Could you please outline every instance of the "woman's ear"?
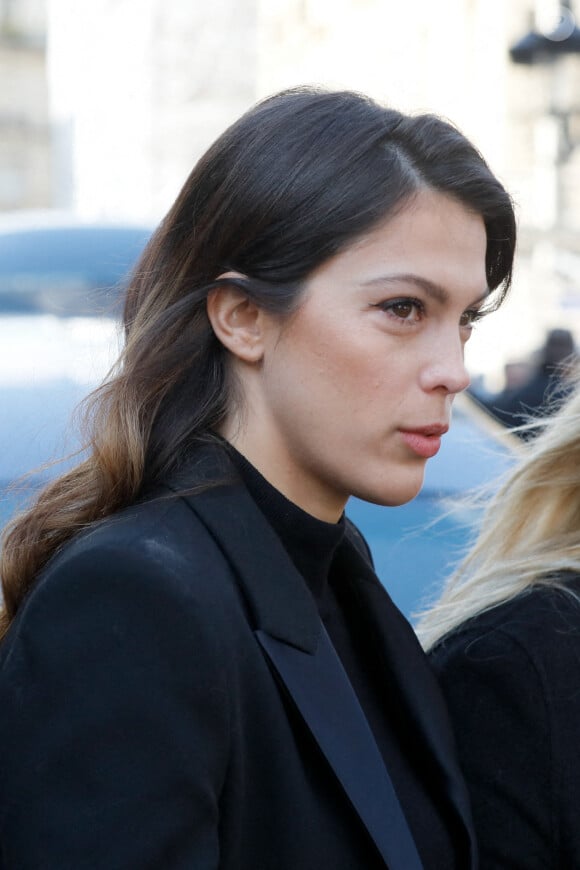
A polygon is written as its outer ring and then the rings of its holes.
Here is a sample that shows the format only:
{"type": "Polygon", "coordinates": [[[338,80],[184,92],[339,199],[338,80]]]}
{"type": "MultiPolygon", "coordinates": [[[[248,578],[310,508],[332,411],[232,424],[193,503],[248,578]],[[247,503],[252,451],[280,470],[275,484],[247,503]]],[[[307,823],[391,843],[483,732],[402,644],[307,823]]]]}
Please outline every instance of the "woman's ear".
{"type": "MultiPolygon", "coordinates": [[[[207,298],[207,314],[215,334],[220,341],[230,352],[243,361],[251,363],[259,362],[263,355],[263,311],[252,301],[233,282],[223,284],[211,290],[207,298]]],[[[235,272],[228,272],[219,276],[220,282],[231,278],[241,278],[245,276],[235,272]]]]}

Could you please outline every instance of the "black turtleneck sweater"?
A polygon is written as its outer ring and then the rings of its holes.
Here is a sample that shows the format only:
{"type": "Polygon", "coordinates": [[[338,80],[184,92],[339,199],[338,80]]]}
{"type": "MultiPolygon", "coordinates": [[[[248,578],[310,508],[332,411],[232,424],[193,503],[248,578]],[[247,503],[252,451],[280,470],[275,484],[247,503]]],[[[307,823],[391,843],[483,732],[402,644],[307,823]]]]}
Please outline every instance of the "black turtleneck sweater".
{"type": "Polygon", "coordinates": [[[337,523],[326,523],[305,512],[275,489],[245,458],[230,446],[231,457],[250,494],[278,536],[295,566],[306,582],[315,600],[322,620],[362,707],[391,777],[426,870],[455,870],[457,863],[453,840],[453,821],[449,816],[446,803],[431,781],[424,748],[413,743],[409,736],[411,730],[400,713],[401,707],[389,693],[388,680],[379,670],[363,621],[357,617],[357,610],[349,598],[340,563],[339,547],[345,532],[345,517],[337,523]]]}

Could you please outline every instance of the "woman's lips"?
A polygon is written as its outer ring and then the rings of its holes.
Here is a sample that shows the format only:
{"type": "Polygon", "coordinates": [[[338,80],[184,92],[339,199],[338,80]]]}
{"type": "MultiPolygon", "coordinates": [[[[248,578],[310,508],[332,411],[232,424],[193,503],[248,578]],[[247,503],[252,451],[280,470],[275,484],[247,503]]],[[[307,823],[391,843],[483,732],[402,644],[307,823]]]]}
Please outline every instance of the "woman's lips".
{"type": "Polygon", "coordinates": [[[400,430],[402,438],[407,447],[413,451],[416,455],[426,459],[433,457],[439,451],[441,444],[441,436],[446,432],[448,427],[444,426],[432,426],[414,430],[400,430]]]}

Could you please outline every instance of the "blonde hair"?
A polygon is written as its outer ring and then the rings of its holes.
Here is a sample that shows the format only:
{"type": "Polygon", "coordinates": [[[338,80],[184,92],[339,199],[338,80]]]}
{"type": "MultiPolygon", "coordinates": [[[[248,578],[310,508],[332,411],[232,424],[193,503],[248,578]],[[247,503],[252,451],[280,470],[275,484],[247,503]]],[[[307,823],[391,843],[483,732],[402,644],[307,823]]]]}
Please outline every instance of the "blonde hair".
{"type": "Polygon", "coordinates": [[[437,602],[420,614],[416,630],[423,647],[428,650],[471,617],[490,609],[533,586],[552,585],[568,591],[560,575],[563,571],[580,571],[580,371],[574,373],[575,389],[563,406],[541,424],[540,434],[523,444],[521,457],[486,503],[474,546],[447,581],[437,602]]]}

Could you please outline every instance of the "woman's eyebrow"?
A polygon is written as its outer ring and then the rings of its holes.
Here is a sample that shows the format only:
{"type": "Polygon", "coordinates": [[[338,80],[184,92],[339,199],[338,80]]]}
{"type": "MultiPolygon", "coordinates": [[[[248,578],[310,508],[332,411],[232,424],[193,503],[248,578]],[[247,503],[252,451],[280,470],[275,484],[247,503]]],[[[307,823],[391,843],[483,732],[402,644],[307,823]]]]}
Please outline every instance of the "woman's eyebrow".
{"type": "MultiPolygon", "coordinates": [[[[393,284],[394,283],[405,283],[414,285],[423,291],[430,297],[442,304],[449,302],[449,294],[447,290],[439,284],[414,273],[395,273],[376,277],[364,282],[361,286],[368,287],[393,284]]],[[[474,300],[473,305],[485,300],[489,294],[489,289],[486,287],[484,291],[474,300]]]]}

